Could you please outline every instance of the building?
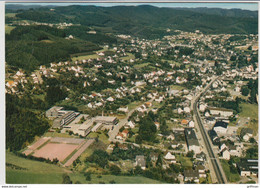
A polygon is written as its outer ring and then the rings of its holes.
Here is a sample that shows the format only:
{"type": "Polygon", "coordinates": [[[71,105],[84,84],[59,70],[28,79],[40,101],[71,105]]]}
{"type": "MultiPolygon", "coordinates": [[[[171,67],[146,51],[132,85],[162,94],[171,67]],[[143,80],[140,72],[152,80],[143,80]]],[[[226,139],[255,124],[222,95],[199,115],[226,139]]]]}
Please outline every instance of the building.
{"type": "Polygon", "coordinates": [[[217,134],[224,134],[228,131],[227,130],[228,123],[221,121],[217,121],[219,122],[216,122],[213,128],[214,132],[215,130],[217,134]]]}
{"type": "Polygon", "coordinates": [[[226,160],[230,160],[230,153],[227,148],[224,148],[221,153],[222,154],[222,158],[226,160]]]}
{"type": "Polygon", "coordinates": [[[95,118],[95,122],[97,123],[101,123],[107,125],[116,125],[118,123],[118,119],[116,117],[108,116],[98,116],[95,118]]]}
{"type": "Polygon", "coordinates": [[[208,133],[213,145],[215,145],[219,146],[220,142],[220,139],[217,134],[215,130],[211,129],[213,130],[209,130],[208,133]]]}
{"type": "Polygon", "coordinates": [[[176,163],[176,159],[174,155],[171,154],[171,152],[168,152],[164,157],[165,160],[169,163],[176,163]]]}
{"type": "Polygon", "coordinates": [[[245,141],[249,141],[250,138],[253,137],[253,130],[249,128],[244,128],[242,129],[241,130],[240,137],[245,141]]]}
{"type": "Polygon", "coordinates": [[[209,108],[207,109],[211,112],[209,113],[213,115],[218,115],[226,117],[232,116],[233,114],[233,110],[222,108],[207,107],[209,108]]]}
{"type": "Polygon", "coordinates": [[[187,146],[189,151],[193,150],[195,154],[202,152],[200,150],[200,148],[199,143],[195,133],[194,129],[190,128],[185,128],[184,131],[185,136],[187,144],[187,146]]]}
{"type": "Polygon", "coordinates": [[[145,155],[137,155],[135,161],[136,159],[135,166],[140,166],[141,168],[141,169],[145,170],[146,168],[146,162],[144,156],[145,155]]]}
{"type": "Polygon", "coordinates": [[[73,120],[80,114],[73,111],[65,111],[65,114],[61,116],[57,117],[59,118],[54,119],[53,124],[53,126],[51,127],[56,128],[61,128],[65,125],[67,125],[73,121],[73,120]]]}
{"type": "Polygon", "coordinates": [[[242,160],[238,163],[237,164],[238,169],[240,174],[240,176],[247,176],[254,175],[258,175],[258,160],[256,159],[245,159],[247,160],[242,160]]]}
{"type": "Polygon", "coordinates": [[[45,114],[47,118],[51,119],[52,118],[58,118],[56,117],[61,116],[62,112],[60,111],[64,108],[63,107],[53,106],[53,107],[47,110],[45,114]]]}
{"type": "Polygon", "coordinates": [[[193,181],[197,183],[199,183],[199,174],[198,170],[185,170],[184,173],[184,181],[193,181]]]}

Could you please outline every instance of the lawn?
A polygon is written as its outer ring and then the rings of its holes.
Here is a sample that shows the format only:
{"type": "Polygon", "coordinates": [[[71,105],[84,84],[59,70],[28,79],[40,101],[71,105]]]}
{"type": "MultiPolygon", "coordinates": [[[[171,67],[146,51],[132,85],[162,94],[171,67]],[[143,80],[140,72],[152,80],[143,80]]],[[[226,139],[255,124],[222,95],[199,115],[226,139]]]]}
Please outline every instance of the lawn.
{"type": "Polygon", "coordinates": [[[141,63],[143,64],[138,64],[134,65],[134,68],[139,69],[140,69],[146,66],[150,65],[150,63],[141,63]]]}
{"type": "Polygon", "coordinates": [[[75,57],[72,58],[72,61],[76,61],[76,60],[80,61],[86,59],[84,60],[91,59],[96,59],[100,57],[100,56],[96,54],[92,54],[90,55],[86,55],[75,57]]]}
{"type": "Polygon", "coordinates": [[[5,16],[8,17],[15,17],[16,15],[16,13],[6,13],[5,16]]]}
{"type": "Polygon", "coordinates": [[[51,132],[47,132],[42,136],[47,137],[57,137],[70,138],[74,138],[77,136],[70,135],[66,133],[51,132]]]}
{"type": "Polygon", "coordinates": [[[140,106],[143,102],[141,101],[135,102],[137,101],[133,102],[129,104],[128,103],[128,107],[129,111],[136,108],[136,107],[140,106]]]}
{"type": "Polygon", "coordinates": [[[125,57],[121,57],[120,59],[129,61],[131,59],[135,59],[135,56],[131,53],[125,53],[128,55],[125,57]]]}
{"type": "Polygon", "coordinates": [[[98,135],[98,139],[104,143],[104,144],[108,144],[111,142],[107,139],[109,138],[103,133],[105,132],[101,131],[100,130],[101,134],[98,134],[98,132],[92,132],[86,137],[91,138],[96,138],[98,135]]]}
{"type": "Polygon", "coordinates": [[[230,172],[230,168],[228,162],[225,160],[220,160],[221,162],[221,164],[228,180],[230,182],[238,182],[240,179],[240,177],[238,173],[233,174],[233,173],[230,172]]]}
{"type": "Polygon", "coordinates": [[[180,90],[180,91],[187,88],[183,87],[185,86],[177,85],[172,85],[169,87],[173,90],[180,90]]]}
{"type": "Polygon", "coordinates": [[[19,157],[9,152],[6,152],[6,162],[23,168],[26,168],[26,170],[18,170],[12,169],[9,167],[6,168],[6,183],[10,183],[11,184],[16,183],[20,184],[22,183],[26,184],[33,183],[51,183],[49,184],[56,183],[61,183],[62,181],[62,174],[64,174],[66,170],[62,168],[52,164],[49,164],[42,162],[35,161],[19,157]]]}
{"type": "Polygon", "coordinates": [[[10,26],[6,24],[5,25],[5,33],[10,34],[10,32],[16,27],[14,26],[10,26]]]}
{"type": "Polygon", "coordinates": [[[113,180],[118,184],[158,184],[163,183],[156,180],[151,179],[139,176],[124,176],[106,175],[101,175],[101,178],[98,178],[98,175],[91,175],[91,181],[86,181],[84,177],[72,174],[70,175],[73,182],[79,181],[80,182],[84,184],[90,183],[91,184],[98,184],[101,182],[105,182],[103,183],[109,184],[109,182],[113,180]]]}
{"type": "Polygon", "coordinates": [[[193,164],[191,160],[190,159],[190,158],[178,155],[177,157],[176,155],[177,161],[179,161],[183,167],[189,167],[189,168],[193,166],[193,164]]]}
{"type": "Polygon", "coordinates": [[[258,134],[258,105],[256,104],[242,103],[243,104],[240,104],[241,109],[242,107],[242,111],[239,113],[240,117],[244,117],[246,118],[250,117],[250,121],[248,127],[254,130],[253,131],[253,132],[255,136],[257,132],[258,134]]]}

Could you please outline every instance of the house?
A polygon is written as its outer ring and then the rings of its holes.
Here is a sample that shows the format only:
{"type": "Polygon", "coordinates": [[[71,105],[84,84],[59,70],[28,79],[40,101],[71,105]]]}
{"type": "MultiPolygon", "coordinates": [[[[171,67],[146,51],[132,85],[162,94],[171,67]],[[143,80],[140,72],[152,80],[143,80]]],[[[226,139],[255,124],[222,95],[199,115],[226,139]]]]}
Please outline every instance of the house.
{"type": "Polygon", "coordinates": [[[227,148],[224,148],[221,153],[222,154],[222,158],[226,160],[230,160],[230,153],[227,148]]]}
{"type": "Polygon", "coordinates": [[[129,131],[126,129],[122,131],[123,136],[126,138],[128,137],[128,135],[129,131]]]}
{"type": "Polygon", "coordinates": [[[189,127],[192,128],[194,128],[195,123],[193,122],[195,121],[190,121],[189,123],[189,127]]]}
{"type": "Polygon", "coordinates": [[[217,134],[224,134],[228,131],[227,130],[228,123],[221,121],[217,121],[219,122],[216,122],[213,128],[214,132],[215,130],[217,134]]]}
{"type": "Polygon", "coordinates": [[[205,166],[201,165],[199,165],[196,167],[196,171],[197,169],[199,173],[199,177],[202,178],[206,178],[207,176],[205,170],[205,166]]]}
{"type": "Polygon", "coordinates": [[[135,166],[140,166],[141,168],[141,169],[145,170],[146,168],[146,162],[144,156],[145,155],[137,155],[135,161],[136,159],[135,166]]]}
{"type": "Polygon", "coordinates": [[[135,125],[132,121],[128,121],[125,126],[126,128],[131,127],[129,128],[134,128],[135,126],[135,125]]]}
{"type": "Polygon", "coordinates": [[[247,141],[245,142],[249,141],[250,138],[253,137],[253,130],[249,128],[244,128],[242,129],[241,130],[240,137],[245,141],[247,141]]]}
{"type": "Polygon", "coordinates": [[[170,140],[174,140],[175,138],[176,137],[172,134],[171,133],[168,137],[167,135],[167,139],[170,140]]]}
{"type": "Polygon", "coordinates": [[[184,107],[184,112],[186,113],[190,113],[190,111],[191,111],[189,107],[184,107]]]}
{"type": "Polygon", "coordinates": [[[116,136],[116,139],[120,140],[124,140],[124,135],[122,133],[118,133],[116,136]]]}
{"type": "Polygon", "coordinates": [[[184,181],[192,181],[192,180],[197,183],[199,183],[199,174],[198,170],[184,170],[184,181]]]}
{"type": "Polygon", "coordinates": [[[242,160],[238,163],[237,164],[238,170],[240,174],[240,176],[245,176],[243,177],[250,176],[251,174],[254,175],[258,175],[258,160],[256,159],[244,159],[246,160],[242,160]]]}
{"type": "Polygon", "coordinates": [[[181,121],[182,126],[183,125],[187,125],[188,123],[188,121],[184,119],[181,121]]]}
{"type": "Polygon", "coordinates": [[[169,151],[164,157],[165,161],[166,161],[171,164],[172,163],[176,163],[176,159],[174,155],[172,155],[169,151]]]}
{"type": "Polygon", "coordinates": [[[201,152],[199,143],[195,133],[194,129],[190,128],[185,128],[184,131],[185,136],[187,144],[188,150],[191,151],[193,150],[195,154],[199,153],[201,152]]]}
{"type": "Polygon", "coordinates": [[[117,110],[120,112],[128,113],[128,106],[126,107],[121,107],[117,110]]]}
{"type": "Polygon", "coordinates": [[[206,154],[204,152],[200,152],[202,153],[196,154],[196,158],[198,161],[202,161],[202,162],[206,161],[206,154]]]}

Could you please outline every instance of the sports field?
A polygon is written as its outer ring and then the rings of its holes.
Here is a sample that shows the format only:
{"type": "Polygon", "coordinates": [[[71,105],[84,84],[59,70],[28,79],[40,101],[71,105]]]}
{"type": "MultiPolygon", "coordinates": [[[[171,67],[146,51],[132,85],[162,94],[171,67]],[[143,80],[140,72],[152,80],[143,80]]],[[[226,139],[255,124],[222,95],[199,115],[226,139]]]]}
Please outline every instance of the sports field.
{"type": "Polygon", "coordinates": [[[74,151],[78,146],[78,145],[69,144],[53,143],[48,143],[40,149],[35,151],[33,155],[33,156],[37,157],[41,157],[43,158],[52,160],[56,158],[60,161],[62,161],[74,151]]]}

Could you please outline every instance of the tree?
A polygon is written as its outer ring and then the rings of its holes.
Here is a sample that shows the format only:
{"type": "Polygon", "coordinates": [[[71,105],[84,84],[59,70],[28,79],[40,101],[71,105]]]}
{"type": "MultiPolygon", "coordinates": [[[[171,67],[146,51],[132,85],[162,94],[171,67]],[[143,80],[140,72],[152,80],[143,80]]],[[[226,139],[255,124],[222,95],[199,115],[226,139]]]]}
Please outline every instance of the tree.
{"type": "Polygon", "coordinates": [[[125,129],[123,125],[119,130],[120,132],[125,131],[123,130],[125,129]]]}
{"type": "Polygon", "coordinates": [[[146,115],[143,119],[141,119],[140,123],[139,132],[139,136],[140,136],[142,140],[150,141],[154,141],[156,137],[156,133],[157,129],[153,121],[150,117],[146,115]]]}
{"type": "Polygon", "coordinates": [[[114,175],[119,175],[121,173],[121,169],[116,165],[110,165],[109,170],[110,168],[111,173],[114,175]]]}
{"type": "Polygon", "coordinates": [[[242,86],[241,88],[241,92],[243,96],[248,96],[248,95],[250,91],[247,86],[242,86]]]}
{"type": "Polygon", "coordinates": [[[249,140],[250,143],[255,143],[256,142],[254,138],[252,136],[249,140]]]}
{"type": "Polygon", "coordinates": [[[91,181],[91,173],[89,172],[85,172],[84,174],[86,181],[91,181]]]}
{"type": "Polygon", "coordinates": [[[62,184],[72,184],[72,182],[70,178],[67,174],[63,174],[62,179],[63,177],[62,184]]]}
{"type": "Polygon", "coordinates": [[[160,154],[159,153],[158,158],[156,162],[156,166],[158,167],[161,167],[163,163],[162,158],[162,154],[160,154]]]}
{"type": "Polygon", "coordinates": [[[194,155],[194,151],[192,150],[188,152],[186,156],[189,157],[193,157],[194,155]]]}

